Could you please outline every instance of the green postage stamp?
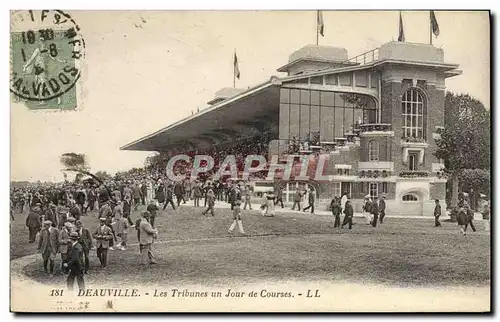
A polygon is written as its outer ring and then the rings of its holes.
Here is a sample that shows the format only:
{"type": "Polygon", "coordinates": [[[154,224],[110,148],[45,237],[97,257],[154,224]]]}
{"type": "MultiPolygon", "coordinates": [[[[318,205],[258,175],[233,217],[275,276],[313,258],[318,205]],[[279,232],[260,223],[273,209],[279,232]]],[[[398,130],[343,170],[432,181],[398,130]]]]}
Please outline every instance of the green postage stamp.
{"type": "Polygon", "coordinates": [[[77,108],[77,83],[81,75],[80,64],[85,55],[85,43],[80,32],[80,28],[69,14],[59,10],[47,10],[35,11],[29,10],[18,13],[12,22],[11,35],[11,75],[10,88],[14,102],[24,102],[29,109],[49,109],[72,110],[77,108]]]}

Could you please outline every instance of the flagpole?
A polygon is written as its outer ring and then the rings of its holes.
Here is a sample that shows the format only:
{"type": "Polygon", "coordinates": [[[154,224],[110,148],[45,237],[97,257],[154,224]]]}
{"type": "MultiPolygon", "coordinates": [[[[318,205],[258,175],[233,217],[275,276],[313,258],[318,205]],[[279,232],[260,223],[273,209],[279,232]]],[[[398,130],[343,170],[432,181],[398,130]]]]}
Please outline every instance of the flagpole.
{"type": "Polygon", "coordinates": [[[429,37],[430,45],[432,45],[432,26],[431,11],[429,11],[429,37]]]}
{"type": "Polygon", "coordinates": [[[233,63],[233,88],[235,88],[235,86],[236,72],[235,67],[236,69],[235,62],[236,52],[234,48],[233,63]]]}
{"type": "Polygon", "coordinates": [[[319,20],[319,10],[317,10],[316,21],[316,44],[318,47],[319,43],[319,28],[318,24],[319,20]]]}

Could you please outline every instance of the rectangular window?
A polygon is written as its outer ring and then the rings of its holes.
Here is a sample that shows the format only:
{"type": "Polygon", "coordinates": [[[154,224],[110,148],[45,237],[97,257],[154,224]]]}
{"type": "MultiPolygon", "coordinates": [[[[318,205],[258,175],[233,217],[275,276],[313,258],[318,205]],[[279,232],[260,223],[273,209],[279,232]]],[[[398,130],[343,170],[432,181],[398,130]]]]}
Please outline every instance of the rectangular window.
{"type": "Polygon", "coordinates": [[[350,176],[350,170],[348,169],[344,169],[344,175],[348,176],[349,174],[350,176]]]}
{"type": "Polygon", "coordinates": [[[326,84],[331,85],[337,85],[337,76],[336,74],[334,75],[329,75],[325,76],[325,78],[326,84]]]}
{"type": "Polygon", "coordinates": [[[351,73],[348,73],[344,74],[340,74],[339,77],[339,81],[341,86],[351,86],[352,84],[352,78],[353,74],[351,73]]]}
{"type": "Polygon", "coordinates": [[[332,182],[332,193],[333,197],[341,197],[341,183],[339,182],[332,182]]]}
{"type": "Polygon", "coordinates": [[[343,169],[337,169],[337,175],[343,175],[343,169]]]}
{"type": "Polygon", "coordinates": [[[380,189],[382,193],[387,194],[388,192],[388,183],[386,182],[382,182],[381,185],[381,189],[380,189]]]}
{"type": "Polygon", "coordinates": [[[374,197],[378,197],[378,183],[370,183],[369,186],[369,193],[372,198],[374,197]]]}
{"type": "Polygon", "coordinates": [[[356,86],[359,87],[367,87],[368,83],[368,79],[367,72],[365,71],[356,71],[355,74],[356,86]]]}
{"type": "Polygon", "coordinates": [[[310,84],[318,84],[323,85],[323,76],[316,76],[318,77],[314,77],[310,78],[310,84]]]}
{"type": "Polygon", "coordinates": [[[376,72],[372,72],[371,75],[371,87],[374,88],[378,88],[378,74],[376,72]]]}
{"type": "Polygon", "coordinates": [[[410,152],[408,158],[408,163],[409,169],[410,171],[414,171],[418,170],[418,153],[414,153],[410,152]]]}
{"type": "Polygon", "coordinates": [[[341,185],[341,194],[344,195],[342,194],[346,193],[348,198],[352,198],[351,197],[352,184],[349,182],[342,182],[341,185]]]}

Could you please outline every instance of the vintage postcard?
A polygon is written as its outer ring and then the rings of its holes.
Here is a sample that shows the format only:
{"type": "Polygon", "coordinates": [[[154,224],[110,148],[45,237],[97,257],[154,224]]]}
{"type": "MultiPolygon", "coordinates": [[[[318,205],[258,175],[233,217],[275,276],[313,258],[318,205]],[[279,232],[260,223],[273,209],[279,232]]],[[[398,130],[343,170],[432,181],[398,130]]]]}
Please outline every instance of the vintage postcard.
{"type": "Polygon", "coordinates": [[[11,179],[10,198],[10,308],[14,312],[491,312],[491,298],[490,11],[148,11],[12,10],[10,18],[11,179]]]}

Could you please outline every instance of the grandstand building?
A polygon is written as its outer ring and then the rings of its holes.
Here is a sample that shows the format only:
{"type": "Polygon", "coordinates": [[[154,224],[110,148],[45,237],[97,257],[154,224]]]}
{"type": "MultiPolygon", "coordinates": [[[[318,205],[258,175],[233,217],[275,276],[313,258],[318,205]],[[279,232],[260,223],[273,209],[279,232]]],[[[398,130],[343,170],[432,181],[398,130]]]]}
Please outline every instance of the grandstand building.
{"type": "Polygon", "coordinates": [[[443,162],[433,155],[437,147],[435,141],[444,125],[445,79],[461,74],[456,64],[445,63],[443,50],[432,45],[402,42],[389,42],[380,47],[350,59],[346,49],[326,46],[307,45],[291,54],[288,63],[277,70],[287,75],[282,77],[273,76],[266,82],[245,90],[225,89],[218,92],[207,108],[123,147],[122,150],[134,150],[182,153],[189,150],[231,147],[248,138],[264,138],[268,156],[277,155],[328,153],[329,157],[324,173],[330,179],[326,182],[283,180],[285,201],[292,202],[295,190],[307,185],[314,190],[320,203],[328,204],[332,197],[347,193],[352,200],[356,211],[360,211],[364,195],[380,196],[385,194],[388,214],[414,215],[432,215],[435,198],[444,204],[446,179],[442,174],[443,162]],[[307,149],[290,150],[290,141],[295,142],[308,141],[307,149]]]}

